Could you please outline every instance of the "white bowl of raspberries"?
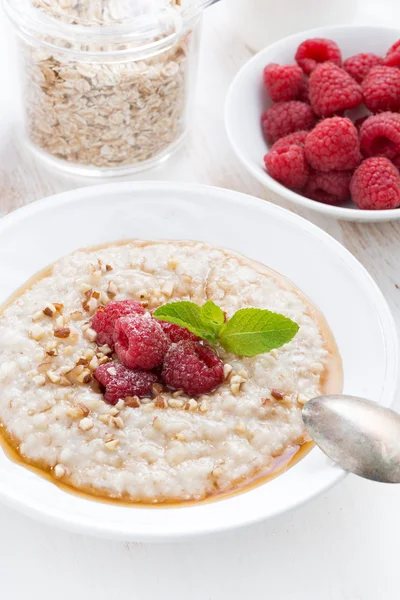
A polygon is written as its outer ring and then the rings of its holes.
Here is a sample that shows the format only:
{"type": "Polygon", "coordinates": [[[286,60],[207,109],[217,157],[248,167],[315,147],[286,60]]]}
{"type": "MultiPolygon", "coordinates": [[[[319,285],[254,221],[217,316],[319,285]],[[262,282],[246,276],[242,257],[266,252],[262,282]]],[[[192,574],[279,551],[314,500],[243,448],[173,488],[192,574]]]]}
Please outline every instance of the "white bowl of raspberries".
{"type": "Polygon", "coordinates": [[[400,219],[400,30],[366,26],[339,26],[320,28],[290,36],[266,48],[251,59],[240,71],[230,87],[225,108],[225,123],[229,139],[237,156],[250,173],[275,193],[296,204],[341,219],[373,222],[400,219]]]}

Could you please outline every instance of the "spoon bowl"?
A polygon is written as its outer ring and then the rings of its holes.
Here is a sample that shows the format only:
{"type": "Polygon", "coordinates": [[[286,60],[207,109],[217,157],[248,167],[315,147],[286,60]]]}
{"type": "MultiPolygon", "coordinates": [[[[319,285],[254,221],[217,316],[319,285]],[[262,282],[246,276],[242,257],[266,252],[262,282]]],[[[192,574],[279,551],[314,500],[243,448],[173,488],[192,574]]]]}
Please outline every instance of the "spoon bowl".
{"type": "Polygon", "coordinates": [[[344,469],[365,478],[376,481],[390,483],[400,483],[400,415],[389,409],[362,398],[343,395],[331,395],[313,398],[305,405],[302,412],[304,423],[310,435],[315,442],[328,457],[344,469]]]}

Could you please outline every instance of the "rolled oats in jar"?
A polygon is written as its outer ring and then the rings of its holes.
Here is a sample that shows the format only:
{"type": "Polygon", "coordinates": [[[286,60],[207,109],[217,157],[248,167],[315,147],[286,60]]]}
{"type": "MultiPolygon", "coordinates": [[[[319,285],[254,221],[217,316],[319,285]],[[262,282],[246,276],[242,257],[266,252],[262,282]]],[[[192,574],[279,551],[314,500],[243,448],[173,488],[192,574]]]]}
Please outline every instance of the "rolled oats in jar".
{"type": "Polygon", "coordinates": [[[31,148],[48,162],[78,174],[105,176],[138,171],[155,165],[170,155],[179,145],[187,131],[195,81],[202,9],[212,0],[6,0],[7,11],[18,32],[21,59],[22,87],[26,132],[31,148]]]}

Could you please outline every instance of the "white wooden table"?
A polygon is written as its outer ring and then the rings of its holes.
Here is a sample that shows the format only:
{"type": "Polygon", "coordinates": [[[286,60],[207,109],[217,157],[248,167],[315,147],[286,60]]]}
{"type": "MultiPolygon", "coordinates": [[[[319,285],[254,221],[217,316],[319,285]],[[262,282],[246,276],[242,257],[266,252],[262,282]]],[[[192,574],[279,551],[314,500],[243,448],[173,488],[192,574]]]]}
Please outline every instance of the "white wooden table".
{"type": "MultiPolygon", "coordinates": [[[[14,600],[126,599],[199,600],[238,600],[244,598],[283,600],[396,600],[400,597],[400,487],[375,484],[351,477],[332,491],[293,513],[241,531],[189,543],[158,545],[109,542],[66,533],[31,520],[0,505],[0,596],[14,600]]],[[[230,27],[223,1],[206,11],[196,116],[192,136],[184,151],[165,167],[145,174],[146,179],[193,181],[232,188],[280,203],[241,169],[230,150],[223,128],[223,102],[230,80],[251,54],[230,27]]],[[[35,162],[19,140],[15,102],[16,67],[11,48],[13,44],[10,26],[0,14],[1,91],[0,96],[0,213],[5,213],[38,198],[82,185],[88,185],[87,181],[68,179],[49,172],[35,162]]],[[[339,239],[367,268],[379,284],[400,325],[400,223],[375,226],[335,222],[302,210],[302,214],[339,239]]],[[[359,21],[395,24],[400,12],[389,0],[361,0],[359,21]]]]}

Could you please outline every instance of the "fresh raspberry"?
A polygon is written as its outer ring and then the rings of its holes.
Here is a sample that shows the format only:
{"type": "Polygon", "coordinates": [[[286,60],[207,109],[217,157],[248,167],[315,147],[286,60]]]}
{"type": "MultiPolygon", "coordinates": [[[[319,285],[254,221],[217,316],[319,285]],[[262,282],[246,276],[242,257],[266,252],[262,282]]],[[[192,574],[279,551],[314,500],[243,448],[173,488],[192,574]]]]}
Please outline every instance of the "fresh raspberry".
{"type": "Polygon", "coordinates": [[[349,119],[340,117],[333,117],[322,121],[308,134],[305,144],[305,153],[308,163],[315,169],[320,171],[351,170],[357,167],[360,162],[361,158],[357,129],[349,119]]]}
{"type": "Polygon", "coordinates": [[[290,145],[298,145],[303,148],[305,143],[306,138],[309,132],[307,131],[297,131],[284,137],[279,139],[278,141],[274,143],[270,150],[271,151],[277,150],[281,148],[284,148],[290,145]]]}
{"type": "Polygon", "coordinates": [[[162,374],[164,381],[170,388],[183,391],[190,396],[197,396],[203,394],[209,393],[222,383],[224,376],[223,372],[224,368],[223,363],[213,350],[198,343],[189,341],[181,341],[176,344],[172,344],[167,353],[164,360],[162,374]]]}
{"type": "Polygon", "coordinates": [[[264,158],[265,166],[268,173],[271,177],[290,189],[301,189],[307,183],[309,168],[305,156],[304,149],[299,145],[294,144],[288,145],[270,151],[264,158]]]}
{"type": "Polygon", "coordinates": [[[393,44],[389,49],[384,59],[383,63],[385,66],[396,67],[400,67],[400,40],[399,40],[393,44]]]}
{"type": "Polygon", "coordinates": [[[262,124],[267,141],[272,144],[279,139],[291,133],[302,130],[309,130],[313,128],[316,122],[316,117],[311,107],[304,103],[297,101],[291,101],[287,102],[282,102],[274,104],[265,111],[262,116],[262,124]]]}
{"type": "Polygon", "coordinates": [[[365,77],[372,68],[379,65],[382,65],[383,59],[375,54],[369,53],[360,53],[345,60],[343,64],[343,68],[347,71],[349,75],[359,83],[362,83],[365,77]]]}
{"type": "Polygon", "coordinates": [[[400,154],[400,115],[396,113],[386,112],[371,116],[365,120],[360,129],[360,146],[362,154],[366,157],[377,156],[383,156],[389,159],[393,159],[400,154]]]}
{"type": "Polygon", "coordinates": [[[369,210],[376,210],[393,209],[400,206],[400,175],[398,170],[387,158],[381,157],[373,157],[364,160],[355,172],[351,181],[350,187],[352,198],[355,203],[359,208],[369,210]]]}
{"type": "Polygon", "coordinates": [[[157,376],[150,372],[138,369],[134,370],[128,369],[120,363],[108,363],[98,367],[94,373],[94,378],[105,388],[104,393],[104,400],[110,404],[116,404],[118,400],[123,399],[128,396],[133,396],[144,397],[152,395],[152,385],[157,382],[157,376]]]}
{"type": "Polygon", "coordinates": [[[115,350],[118,357],[125,366],[132,369],[139,368],[151,370],[161,364],[170,343],[160,324],[154,319],[133,314],[118,319],[115,324],[113,340],[114,338],[115,350]]]}
{"type": "Polygon", "coordinates": [[[97,343],[99,346],[106,344],[112,349],[114,348],[113,339],[114,328],[116,320],[123,316],[134,313],[144,313],[145,311],[142,305],[138,302],[131,300],[112,301],[104,308],[99,308],[92,319],[91,327],[97,332],[97,343]]]}
{"type": "Polygon", "coordinates": [[[172,343],[176,343],[183,340],[200,341],[198,337],[187,329],[178,325],[171,323],[165,321],[157,320],[164,332],[172,343]]]}
{"type": "Polygon", "coordinates": [[[303,77],[299,93],[296,99],[305,103],[310,104],[309,93],[309,81],[308,77],[303,76],[303,77]]]}
{"type": "Polygon", "coordinates": [[[328,61],[341,67],[342,61],[341,52],[337,44],[333,40],[320,38],[315,38],[313,39],[309,39],[300,44],[297,50],[295,57],[298,64],[308,76],[319,64],[328,61]]]}
{"type": "Polygon", "coordinates": [[[106,387],[111,381],[117,377],[122,379],[129,370],[125,366],[120,363],[114,362],[109,362],[99,366],[93,373],[94,377],[102,386],[106,387]]]}
{"type": "Polygon", "coordinates": [[[326,204],[334,205],[338,205],[349,199],[350,195],[349,187],[352,176],[352,171],[336,171],[326,172],[316,171],[310,174],[307,184],[303,191],[304,195],[310,198],[326,204]]]}
{"type": "Polygon", "coordinates": [[[302,88],[303,76],[303,72],[301,68],[295,65],[280,65],[275,63],[271,63],[264,68],[264,84],[270,97],[274,102],[295,100],[300,93],[302,88]]]}
{"type": "Polygon", "coordinates": [[[386,66],[379,66],[371,69],[363,81],[362,86],[365,104],[370,111],[374,113],[386,111],[396,111],[400,110],[400,69],[386,66]]]}
{"type": "Polygon", "coordinates": [[[311,106],[316,114],[323,117],[327,117],[339,112],[353,108],[357,106],[361,103],[363,98],[361,86],[345,71],[336,65],[331,63],[324,63],[317,66],[310,76],[309,83],[309,93],[311,106]]]}

